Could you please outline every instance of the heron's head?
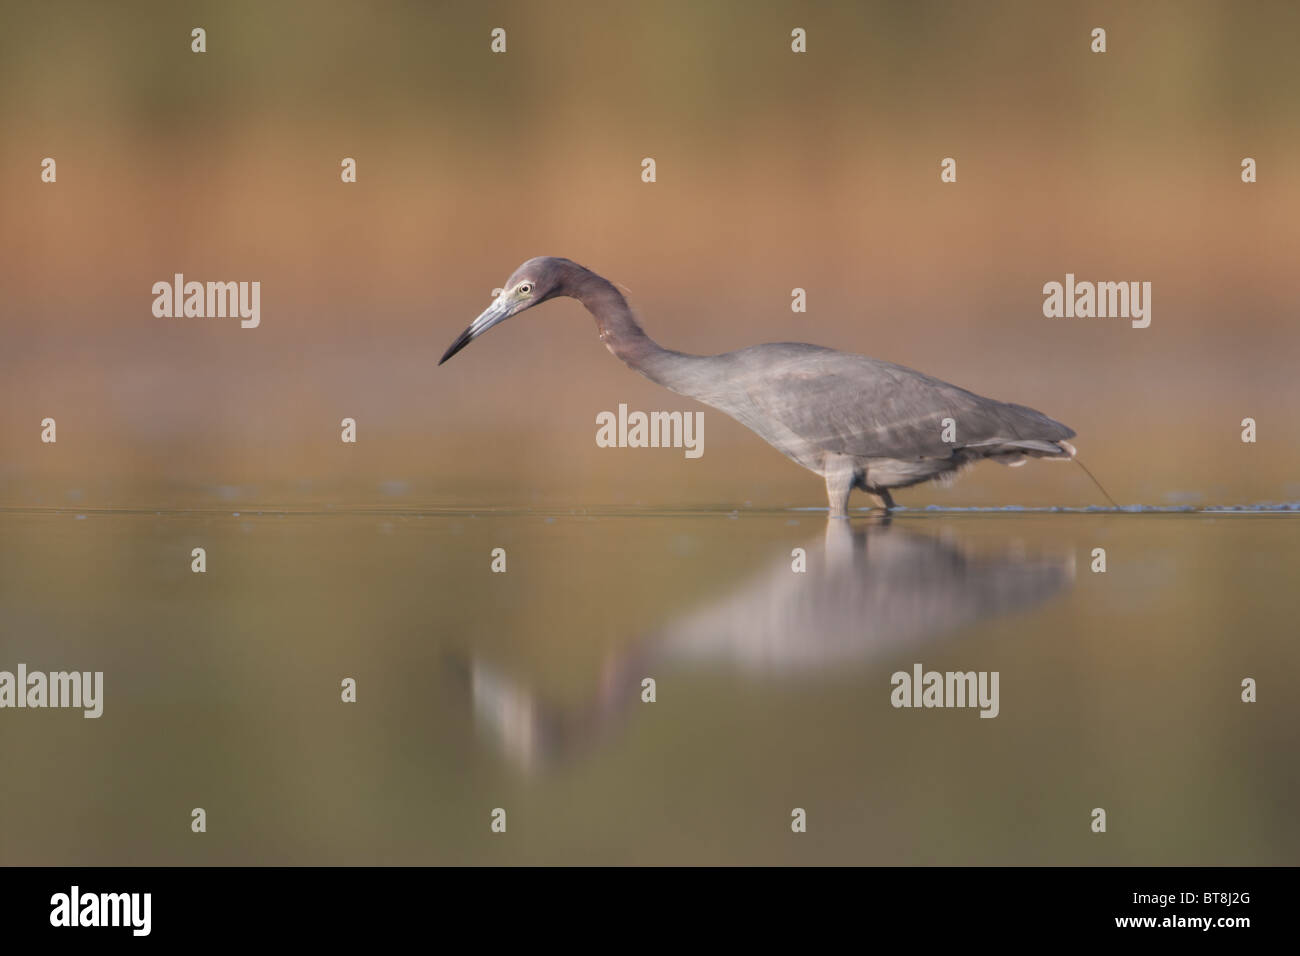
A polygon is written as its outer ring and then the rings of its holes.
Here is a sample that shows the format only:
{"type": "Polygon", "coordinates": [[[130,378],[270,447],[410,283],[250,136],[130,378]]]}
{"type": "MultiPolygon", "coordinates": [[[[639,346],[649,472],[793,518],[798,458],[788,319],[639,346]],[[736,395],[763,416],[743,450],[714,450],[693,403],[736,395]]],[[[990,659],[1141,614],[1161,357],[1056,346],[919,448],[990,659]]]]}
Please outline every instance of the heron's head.
{"type": "Polygon", "coordinates": [[[440,360],[440,366],[478,337],[496,325],[555,296],[567,294],[566,282],[578,266],[566,259],[551,257],[537,257],[527,261],[517,268],[499,291],[491,305],[474,320],[452,343],[440,360]]]}

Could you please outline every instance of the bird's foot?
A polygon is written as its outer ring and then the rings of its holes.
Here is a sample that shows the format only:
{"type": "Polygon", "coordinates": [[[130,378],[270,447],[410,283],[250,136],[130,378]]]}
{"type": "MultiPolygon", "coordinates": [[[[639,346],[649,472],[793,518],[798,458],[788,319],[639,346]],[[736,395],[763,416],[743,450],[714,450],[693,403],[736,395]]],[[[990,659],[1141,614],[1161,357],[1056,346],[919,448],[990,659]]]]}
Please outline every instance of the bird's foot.
{"type": "Polygon", "coordinates": [[[883,489],[875,492],[870,492],[871,496],[875,500],[877,507],[887,513],[891,512],[897,507],[888,489],[883,489]]]}

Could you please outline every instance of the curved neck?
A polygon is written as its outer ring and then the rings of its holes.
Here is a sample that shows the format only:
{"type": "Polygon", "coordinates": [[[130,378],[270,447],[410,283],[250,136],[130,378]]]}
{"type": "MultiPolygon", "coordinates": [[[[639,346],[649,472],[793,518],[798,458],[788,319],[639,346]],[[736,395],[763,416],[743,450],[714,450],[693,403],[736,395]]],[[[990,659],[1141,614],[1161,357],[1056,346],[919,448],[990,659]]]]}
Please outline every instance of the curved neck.
{"type": "Polygon", "coordinates": [[[686,359],[685,355],[662,348],[648,336],[637,321],[625,299],[615,286],[602,277],[575,264],[571,271],[563,293],[579,300],[595,319],[600,338],[609,351],[631,368],[659,384],[672,388],[674,384],[674,369],[678,361],[686,359]]]}

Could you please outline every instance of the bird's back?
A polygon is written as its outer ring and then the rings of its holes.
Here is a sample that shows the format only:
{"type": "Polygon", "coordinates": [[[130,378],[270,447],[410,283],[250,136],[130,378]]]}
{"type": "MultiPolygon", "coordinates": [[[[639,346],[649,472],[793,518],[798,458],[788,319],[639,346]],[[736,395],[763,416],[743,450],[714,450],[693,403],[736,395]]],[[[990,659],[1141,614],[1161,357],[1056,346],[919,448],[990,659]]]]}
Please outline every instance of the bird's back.
{"type": "Polygon", "coordinates": [[[857,457],[898,459],[949,458],[957,448],[1020,440],[1051,442],[1072,438],[1075,431],[1029,407],[990,399],[909,368],[860,355],[802,343],[768,343],[702,359],[703,364],[671,387],[723,410],[798,460],[813,450],[857,457]],[[945,419],[951,419],[955,428],[954,442],[944,441],[945,419]]]}

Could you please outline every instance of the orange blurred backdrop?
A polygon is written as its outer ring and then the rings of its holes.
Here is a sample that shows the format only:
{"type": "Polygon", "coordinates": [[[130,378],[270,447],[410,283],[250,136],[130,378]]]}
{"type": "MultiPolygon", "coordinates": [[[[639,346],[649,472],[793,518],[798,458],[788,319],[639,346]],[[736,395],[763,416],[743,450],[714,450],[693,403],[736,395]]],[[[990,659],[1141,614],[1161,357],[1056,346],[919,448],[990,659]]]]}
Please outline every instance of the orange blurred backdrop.
{"type": "MultiPolygon", "coordinates": [[[[269,4],[264,3],[10,4],[0,13],[0,303],[0,506],[11,507],[703,507],[824,505],[822,484],[719,413],[706,410],[705,453],[597,448],[595,415],[605,409],[700,409],[640,378],[608,355],[579,304],[563,299],[506,324],[439,369],[441,352],[524,258],[567,255],[624,286],[650,334],[668,347],[704,354],[779,339],[809,341],[897,361],[991,396],[1034,406],[1076,428],[1080,455],[1120,501],[1159,504],[1300,500],[1296,283],[1300,77],[1293,65],[1300,8],[1286,3],[998,4],[269,4]],[[178,273],[199,281],[261,281],[261,327],[242,330],[236,320],[154,318],[151,286],[178,273]],[[1152,282],[1152,323],[1043,317],[1043,285],[1070,272],[1085,280],[1152,282]],[[791,28],[807,29],[808,53],[791,53],[791,28]],[[1240,442],[1242,418],[1258,420],[1258,443],[1240,442]],[[357,420],[358,444],[340,442],[342,418],[357,420]],[[942,158],[957,159],[958,182],[940,183],[942,158]],[[1108,30],[1108,52],[1089,51],[1094,26],[1108,30]],[[507,53],[489,51],[492,28],[507,29],[507,53]],[[192,27],[207,30],[207,53],[190,52],[192,27]],[[340,182],[342,158],[356,158],[358,182],[340,182]],[[43,418],[57,420],[57,444],[40,442],[43,418]],[[1259,182],[1240,181],[1245,156],[1258,161],[1259,182]],[[57,160],[57,183],[40,181],[42,158],[57,160]],[[807,313],[790,311],[793,288],[807,289],[807,313]],[[657,182],[641,182],[642,158],[656,159],[657,182]]],[[[1082,504],[1098,498],[1078,469],[1037,463],[1015,471],[982,466],[951,488],[925,487],[900,494],[902,504],[1082,504]]]]}

